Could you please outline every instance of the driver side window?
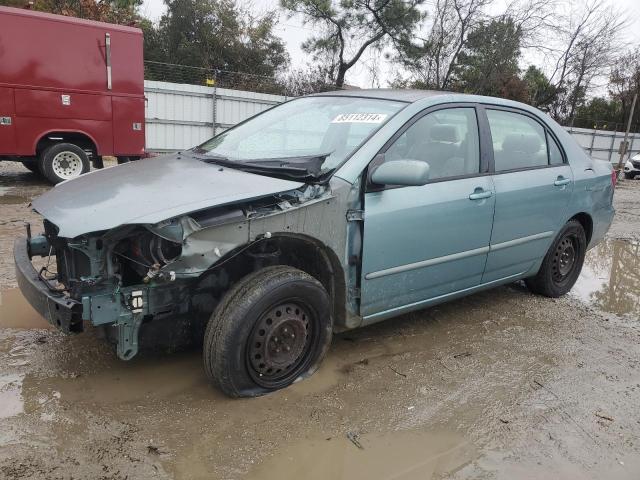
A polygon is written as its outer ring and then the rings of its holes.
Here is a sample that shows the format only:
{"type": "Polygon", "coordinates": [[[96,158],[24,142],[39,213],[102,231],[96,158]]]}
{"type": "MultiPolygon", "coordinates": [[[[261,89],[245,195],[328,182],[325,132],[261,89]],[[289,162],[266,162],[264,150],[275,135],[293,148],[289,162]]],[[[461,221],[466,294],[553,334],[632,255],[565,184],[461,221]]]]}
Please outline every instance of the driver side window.
{"type": "Polygon", "coordinates": [[[475,109],[471,107],[461,107],[439,110],[425,115],[419,119],[404,132],[385,153],[384,161],[399,160],[417,160],[429,163],[429,179],[434,180],[480,173],[480,154],[478,125],[475,109]]]}

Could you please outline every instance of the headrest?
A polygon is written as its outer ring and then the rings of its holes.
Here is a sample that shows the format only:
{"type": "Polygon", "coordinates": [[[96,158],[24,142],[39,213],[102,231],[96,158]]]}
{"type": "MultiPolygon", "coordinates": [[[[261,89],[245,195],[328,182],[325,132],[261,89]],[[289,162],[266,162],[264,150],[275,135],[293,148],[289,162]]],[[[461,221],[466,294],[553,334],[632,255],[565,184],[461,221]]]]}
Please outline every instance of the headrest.
{"type": "Polygon", "coordinates": [[[458,133],[456,125],[444,124],[436,124],[431,127],[429,134],[431,141],[439,142],[443,142],[458,143],[458,133]]]}
{"type": "Polygon", "coordinates": [[[509,152],[523,152],[529,154],[537,153],[540,149],[541,145],[541,140],[539,136],[532,134],[511,134],[506,136],[502,144],[502,150],[509,152]]]}

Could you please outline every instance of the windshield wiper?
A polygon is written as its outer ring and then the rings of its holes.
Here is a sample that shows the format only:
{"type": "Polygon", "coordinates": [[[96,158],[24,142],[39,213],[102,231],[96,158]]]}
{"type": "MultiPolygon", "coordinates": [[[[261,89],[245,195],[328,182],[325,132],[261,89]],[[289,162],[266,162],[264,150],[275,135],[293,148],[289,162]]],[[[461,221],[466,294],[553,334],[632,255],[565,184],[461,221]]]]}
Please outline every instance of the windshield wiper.
{"type": "Polygon", "coordinates": [[[326,172],[322,172],[322,165],[330,153],[318,155],[289,157],[241,160],[234,161],[224,157],[212,155],[195,156],[196,158],[204,162],[253,173],[264,174],[272,173],[276,176],[282,176],[304,181],[323,181],[331,171],[326,172]]]}

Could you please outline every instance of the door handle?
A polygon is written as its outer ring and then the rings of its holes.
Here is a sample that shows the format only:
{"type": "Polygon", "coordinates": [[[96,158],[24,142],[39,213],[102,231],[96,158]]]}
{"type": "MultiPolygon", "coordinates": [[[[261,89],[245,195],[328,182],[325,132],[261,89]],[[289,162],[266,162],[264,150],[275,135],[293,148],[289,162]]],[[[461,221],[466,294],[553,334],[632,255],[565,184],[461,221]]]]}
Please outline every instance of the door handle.
{"type": "Polygon", "coordinates": [[[564,176],[559,176],[554,183],[555,186],[563,186],[569,184],[571,181],[571,179],[563,177],[564,176]]]}
{"type": "Polygon", "coordinates": [[[105,33],[105,59],[106,63],[107,85],[107,89],[112,91],[112,72],[111,49],[111,37],[109,33],[105,33]]]}
{"type": "Polygon", "coordinates": [[[469,194],[469,199],[472,200],[479,200],[489,198],[493,195],[493,191],[487,191],[480,188],[478,188],[474,190],[474,193],[469,194]]]}

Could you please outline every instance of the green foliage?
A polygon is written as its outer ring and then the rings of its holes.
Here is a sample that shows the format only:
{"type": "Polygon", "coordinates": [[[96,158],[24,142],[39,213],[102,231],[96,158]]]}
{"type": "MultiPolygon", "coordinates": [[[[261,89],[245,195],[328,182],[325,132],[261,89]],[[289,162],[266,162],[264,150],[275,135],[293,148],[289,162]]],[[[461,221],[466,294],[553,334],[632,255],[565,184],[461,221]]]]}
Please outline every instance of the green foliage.
{"type": "Polygon", "coordinates": [[[453,89],[467,93],[500,97],[523,101],[528,100],[527,84],[518,77],[519,71],[518,61],[520,56],[521,31],[510,18],[503,18],[479,23],[469,34],[466,44],[460,53],[453,71],[453,78],[452,83],[453,89]]]}
{"type": "Polygon", "coordinates": [[[551,83],[547,76],[538,68],[532,65],[526,71],[523,77],[523,79],[527,86],[528,94],[527,104],[528,103],[537,108],[547,111],[550,105],[555,102],[558,95],[558,88],[551,84],[551,83]]]}
{"type": "Polygon", "coordinates": [[[624,120],[621,105],[618,101],[601,97],[596,97],[591,99],[583,105],[577,108],[576,115],[573,125],[577,127],[611,130],[621,127],[624,120]]]}
{"type": "Polygon", "coordinates": [[[283,42],[272,33],[277,19],[275,12],[269,12],[260,17],[253,17],[248,11],[242,10],[233,0],[166,0],[167,11],[161,18],[158,27],[147,22],[142,25],[145,32],[145,59],[155,61],[221,70],[247,72],[255,75],[272,76],[288,65],[289,57],[283,42]]]}

